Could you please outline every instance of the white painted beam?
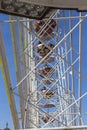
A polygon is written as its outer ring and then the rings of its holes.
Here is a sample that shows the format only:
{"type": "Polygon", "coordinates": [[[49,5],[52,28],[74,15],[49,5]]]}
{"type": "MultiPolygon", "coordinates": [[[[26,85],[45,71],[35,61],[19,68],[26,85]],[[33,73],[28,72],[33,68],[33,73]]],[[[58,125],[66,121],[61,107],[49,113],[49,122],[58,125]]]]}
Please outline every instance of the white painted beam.
{"type": "MultiPolygon", "coordinates": [[[[87,130],[87,125],[83,125],[85,126],[72,126],[64,127],[52,128],[41,128],[29,129],[25,129],[28,130],[84,130],[82,129],[87,130]]],[[[22,130],[23,130],[23,129],[22,128],[22,130]]]]}

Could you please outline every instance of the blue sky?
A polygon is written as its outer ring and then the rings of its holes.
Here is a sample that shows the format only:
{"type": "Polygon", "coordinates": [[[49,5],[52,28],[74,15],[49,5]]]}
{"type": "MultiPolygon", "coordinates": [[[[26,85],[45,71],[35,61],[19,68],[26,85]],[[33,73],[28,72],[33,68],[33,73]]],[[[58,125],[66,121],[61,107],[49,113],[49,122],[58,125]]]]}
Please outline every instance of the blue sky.
{"type": "MultiPolygon", "coordinates": [[[[3,129],[5,126],[7,121],[9,125],[9,128],[12,130],[13,130],[13,124],[11,115],[9,106],[6,93],[5,87],[2,75],[1,68],[0,71],[0,129],[3,129]]],[[[10,73],[12,82],[12,86],[16,86],[16,80],[15,67],[13,57],[13,51],[12,46],[11,35],[9,30],[10,28],[9,24],[2,24],[1,23],[0,28],[2,28],[3,36],[5,45],[6,53],[6,54],[8,58],[8,65],[10,69],[10,73]]],[[[87,20],[85,20],[83,24],[83,35],[84,33],[83,38],[83,51],[84,49],[83,54],[83,75],[86,76],[87,76],[87,57],[86,59],[87,55],[87,20]]],[[[87,117],[85,113],[86,113],[87,109],[87,97],[85,97],[83,101],[83,105],[82,108],[83,108],[82,110],[85,124],[87,124],[87,117]]],[[[87,81],[86,79],[85,81],[83,77],[83,85],[82,84],[83,90],[82,88],[83,92],[83,93],[87,91],[87,81]]],[[[7,20],[8,18],[8,16],[6,15],[0,14],[0,20],[5,20],[3,19],[7,20]]]]}
{"type": "Polygon", "coordinates": [[[9,128],[11,128],[11,130],[13,130],[13,124],[12,120],[9,106],[7,97],[5,88],[2,76],[1,69],[0,72],[0,129],[1,129],[5,128],[6,124],[7,121],[9,125],[9,128]]]}

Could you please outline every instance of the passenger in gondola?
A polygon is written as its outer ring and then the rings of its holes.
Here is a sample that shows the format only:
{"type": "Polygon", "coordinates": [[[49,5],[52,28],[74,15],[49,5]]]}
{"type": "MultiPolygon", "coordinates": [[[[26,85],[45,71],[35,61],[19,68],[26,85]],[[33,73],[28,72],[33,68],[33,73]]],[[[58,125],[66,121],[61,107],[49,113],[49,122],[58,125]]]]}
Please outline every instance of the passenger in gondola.
{"type": "Polygon", "coordinates": [[[44,114],[42,118],[42,120],[46,123],[49,121],[50,117],[46,114],[44,114]]]}

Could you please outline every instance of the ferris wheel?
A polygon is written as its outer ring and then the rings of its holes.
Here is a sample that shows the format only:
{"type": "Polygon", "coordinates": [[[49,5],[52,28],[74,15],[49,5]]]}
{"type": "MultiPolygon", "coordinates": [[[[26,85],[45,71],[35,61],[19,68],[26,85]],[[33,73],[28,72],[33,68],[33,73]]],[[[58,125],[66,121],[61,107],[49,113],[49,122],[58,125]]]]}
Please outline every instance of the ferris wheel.
{"type": "MultiPolygon", "coordinates": [[[[39,129],[40,128],[48,130],[53,129],[82,129],[86,130],[87,129],[83,122],[81,110],[82,106],[82,99],[87,93],[82,95],[82,77],[83,79],[82,72],[82,23],[87,16],[83,13],[84,15],[80,12],[73,10],[66,10],[50,8],[48,10],[46,7],[46,12],[43,19],[30,19],[13,16],[9,16],[9,21],[3,21],[5,22],[9,22],[10,24],[11,33],[14,51],[15,62],[16,68],[16,73],[17,83],[16,87],[9,87],[10,100],[12,98],[11,112],[15,107],[13,117],[13,121],[15,128],[18,128],[20,123],[22,129],[31,129],[35,128],[39,129]],[[17,111],[16,102],[14,98],[15,94],[19,98],[19,102],[20,110],[20,120],[17,111]],[[15,122],[15,118],[16,120],[18,122],[15,122]]],[[[16,10],[17,4],[12,7],[12,1],[10,0],[9,3],[6,0],[5,7],[2,1],[2,7],[6,9],[16,10]]],[[[14,15],[21,12],[25,13],[24,10],[18,10],[14,15]]],[[[26,4],[26,7],[23,3],[19,6],[28,8],[26,4]]],[[[4,50],[0,55],[5,55],[4,50]]],[[[41,11],[39,6],[37,8],[38,11],[41,11]]],[[[6,61],[3,62],[4,57],[2,57],[2,62],[5,63],[6,61]]],[[[30,7],[33,8],[37,9],[35,7],[30,7]]]]}

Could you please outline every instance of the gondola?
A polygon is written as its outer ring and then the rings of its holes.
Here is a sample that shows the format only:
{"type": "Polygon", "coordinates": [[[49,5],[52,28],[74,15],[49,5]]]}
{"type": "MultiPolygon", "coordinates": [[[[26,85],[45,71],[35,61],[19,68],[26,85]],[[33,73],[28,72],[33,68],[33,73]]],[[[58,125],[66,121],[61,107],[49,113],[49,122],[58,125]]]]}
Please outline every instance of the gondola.
{"type": "Polygon", "coordinates": [[[49,90],[49,89],[44,88],[42,89],[41,90],[41,96],[42,94],[43,98],[50,99],[53,97],[54,93],[54,91],[53,90],[49,90]]]}
{"type": "Polygon", "coordinates": [[[45,56],[51,51],[49,50],[52,50],[54,46],[52,43],[44,44],[46,43],[39,42],[36,48],[38,54],[39,52],[40,56],[44,57],[45,56]]]}
{"type": "Polygon", "coordinates": [[[50,76],[54,73],[54,69],[51,67],[46,66],[44,67],[39,69],[38,71],[40,76],[44,78],[46,77],[47,78],[52,77],[50,76]]]}

